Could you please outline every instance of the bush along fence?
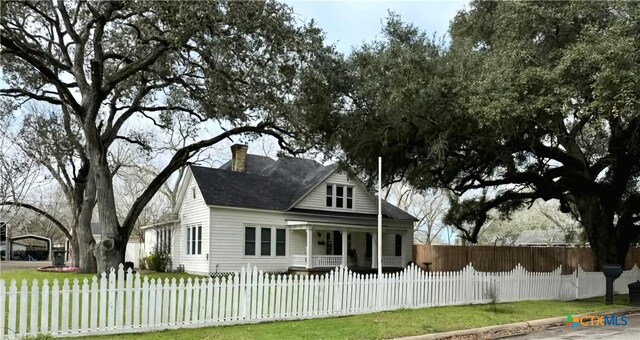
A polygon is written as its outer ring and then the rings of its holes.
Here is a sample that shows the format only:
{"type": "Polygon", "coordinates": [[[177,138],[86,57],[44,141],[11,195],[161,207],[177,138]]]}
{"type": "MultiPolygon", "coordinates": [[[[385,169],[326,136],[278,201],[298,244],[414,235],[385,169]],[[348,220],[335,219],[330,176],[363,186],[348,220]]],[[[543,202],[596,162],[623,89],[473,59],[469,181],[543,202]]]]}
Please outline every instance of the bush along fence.
{"type": "MultiPolygon", "coordinates": [[[[399,273],[385,274],[379,279],[376,275],[360,275],[340,267],[323,276],[273,275],[256,270],[244,270],[219,278],[173,279],[155,280],[128,272],[126,276],[122,266],[108,275],[104,273],[98,278],[58,282],[34,281],[29,283],[25,279],[18,285],[13,279],[8,285],[0,279],[0,329],[5,339],[13,339],[28,335],[47,334],[55,336],[92,335],[140,332],[164,329],[327,317],[359,314],[408,308],[529,300],[569,300],[604,295],[605,281],[602,273],[587,273],[578,268],[572,275],[562,275],[561,268],[545,273],[531,273],[518,266],[509,272],[491,273],[475,271],[470,264],[459,272],[426,272],[413,265],[399,273]]],[[[616,293],[626,293],[627,284],[640,279],[640,270],[635,265],[632,270],[624,272],[614,285],[616,293]]]]}

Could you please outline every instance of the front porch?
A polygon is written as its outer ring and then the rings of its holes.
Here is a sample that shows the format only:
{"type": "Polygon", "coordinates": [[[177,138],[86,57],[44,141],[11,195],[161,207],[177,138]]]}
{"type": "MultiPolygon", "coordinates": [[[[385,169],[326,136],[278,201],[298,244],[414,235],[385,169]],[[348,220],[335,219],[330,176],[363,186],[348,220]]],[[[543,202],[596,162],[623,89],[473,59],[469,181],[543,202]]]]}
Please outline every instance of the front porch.
{"type": "MultiPolygon", "coordinates": [[[[371,226],[341,225],[302,221],[288,221],[296,240],[305,240],[305,247],[294,247],[291,257],[292,261],[290,271],[327,271],[339,266],[344,266],[360,272],[376,272],[378,263],[378,250],[377,246],[378,238],[377,227],[371,226]]],[[[382,242],[382,253],[381,260],[384,271],[395,271],[403,268],[410,259],[406,258],[403,239],[406,235],[406,230],[383,227],[382,242]]]]}

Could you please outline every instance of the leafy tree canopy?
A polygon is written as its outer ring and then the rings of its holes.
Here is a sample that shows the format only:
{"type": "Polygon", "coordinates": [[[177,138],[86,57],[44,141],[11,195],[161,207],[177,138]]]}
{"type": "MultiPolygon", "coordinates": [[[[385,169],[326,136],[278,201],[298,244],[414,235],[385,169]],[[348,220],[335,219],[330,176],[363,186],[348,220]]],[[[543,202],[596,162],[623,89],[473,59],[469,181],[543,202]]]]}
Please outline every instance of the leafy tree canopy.
{"type": "Polygon", "coordinates": [[[299,150],[295,144],[306,140],[308,127],[322,121],[314,108],[320,100],[328,99],[324,76],[316,71],[333,63],[336,56],[332,47],[324,45],[322,32],[312,24],[302,25],[296,21],[290,8],[274,1],[59,1],[3,1],[0,5],[0,61],[4,83],[0,92],[6,112],[12,112],[31,100],[53,106],[60,134],[78,135],[71,140],[77,162],[85,170],[83,178],[73,178],[78,182],[87,183],[84,197],[95,196],[104,235],[95,250],[99,271],[105,270],[123,261],[127,240],[143,208],[171,175],[202,149],[236,135],[269,135],[277,138],[282,147],[294,152],[299,150]],[[186,117],[195,123],[212,122],[220,126],[223,132],[203,137],[174,151],[169,160],[134,202],[122,222],[117,217],[112,178],[114,170],[108,159],[110,148],[118,141],[138,145],[148,151],[152,145],[133,128],[142,121],[170,131],[176,117],[186,117]]]}
{"type": "Polygon", "coordinates": [[[596,265],[623,262],[631,241],[640,235],[640,70],[640,4],[632,2],[487,2],[473,1],[469,10],[459,13],[450,25],[451,43],[446,47],[392,15],[384,29],[386,39],[357,49],[348,60],[351,87],[344,93],[348,99],[330,144],[341,147],[341,157],[372,181],[377,170],[377,156],[383,156],[383,176],[387,184],[403,178],[416,188],[444,187],[461,197],[452,201],[446,222],[456,226],[466,238],[475,243],[489,213],[495,209],[505,216],[536,199],[559,200],[562,212],[573,214],[583,226],[597,259],[596,265]]]}

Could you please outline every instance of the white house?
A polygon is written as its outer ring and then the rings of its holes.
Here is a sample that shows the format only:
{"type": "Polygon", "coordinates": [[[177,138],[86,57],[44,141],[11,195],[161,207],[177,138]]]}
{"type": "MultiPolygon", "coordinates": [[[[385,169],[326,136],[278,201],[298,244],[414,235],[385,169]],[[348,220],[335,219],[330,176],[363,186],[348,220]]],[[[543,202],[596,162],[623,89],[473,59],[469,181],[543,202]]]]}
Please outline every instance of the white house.
{"type": "Polygon", "coordinates": [[[145,229],[145,247],[147,251],[155,246],[161,246],[171,251],[173,269],[183,266],[186,272],[200,274],[235,271],[248,264],[266,271],[280,272],[324,270],[342,265],[362,270],[377,267],[377,238],[382,237],[382,264],[384,269],[404,267],[412,259],[413,226],[416,218],[383,200],[383,231],[381,236],[377,234],[377,199],[358,181],[351,180],[334,165],[324,166],[312,160],[286,157],[275,160],[268,157],[247,154],[247,145],[232,145],[232,160],[218,168],[190,166],[185,174],[178,196],[177,215],[180,222],[145,229]]]}

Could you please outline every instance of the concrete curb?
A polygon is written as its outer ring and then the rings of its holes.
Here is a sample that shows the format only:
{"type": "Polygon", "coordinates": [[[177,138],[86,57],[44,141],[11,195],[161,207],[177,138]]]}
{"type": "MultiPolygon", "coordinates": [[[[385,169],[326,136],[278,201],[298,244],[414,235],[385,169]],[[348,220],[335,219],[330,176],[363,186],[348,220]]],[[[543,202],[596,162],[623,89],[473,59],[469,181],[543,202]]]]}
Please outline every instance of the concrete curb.
{"type": "MultiPolygon", "coordinates": [[[[461,337],[472,337],[476,339],[492,339],[496,335],[500,336],[498,333],[512,331],[520,331],[516,334],[511,335],[527,334],[534,331],[538,331],[544,329],[554,326],[560,326],[566,324],[566,316],[564,317],[557,317],[527,321],[501,325],[491,326],[462,330],[413,336],[399,338],[395,340],[423,340],[446,339],[461,337]]],[[[640,308],[636,307],[625,308],[607,311],[578,314],[573,316],[579,317],[585,315],[609,315],[613,314],[618,315],[627,314],[635,312],[640,312],[640,308]]]]}

